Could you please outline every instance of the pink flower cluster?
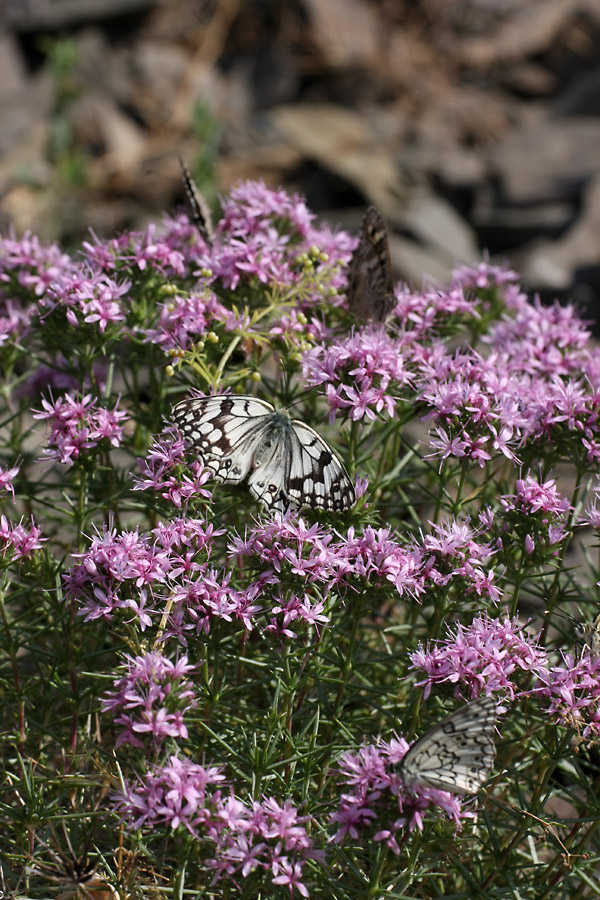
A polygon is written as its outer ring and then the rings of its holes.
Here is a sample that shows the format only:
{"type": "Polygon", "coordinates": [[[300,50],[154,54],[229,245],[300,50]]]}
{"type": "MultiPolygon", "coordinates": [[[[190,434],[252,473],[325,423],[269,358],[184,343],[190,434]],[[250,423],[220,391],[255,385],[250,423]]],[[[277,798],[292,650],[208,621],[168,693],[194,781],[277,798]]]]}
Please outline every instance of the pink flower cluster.
{"type": "MultiPolygon", "coordinates": [[[[239,283],[255,277],[262,284],[276,284],[279,288],[293,285],[299,278],[299,269],[296,259],[299,254],[314,245],[328,254],[327,268],[349,261],[355,240],[345,233],[334,235],[327,226],[313,226],[314,214],[310,213],[302,198],[269,188],[261,181],[243,183],[233,188],[223,203],[223,216],[216,229],[216,240],[209,259],[203,259],[223,287],[235,289],[239,283]]],[[[343,285],[343,277],[340,271],[337,281],[329,282],[334,287],[343,285]]],[[[313,303],[320,299],[314,296],[313,303]]]]}
{"type": "Polygon", "coordinates": [[[159,596],[169,591],[167,576],[175,577],[185,572],[189,578],[206,569],[206,563],[198,561],[197,555],[208,557],[215,536],[220,533],[212,525],[190,518],[176,519],[165,525],[160,524],[148,535],[142,535],[137,531],[125,531],[118,535],[115,529],[104,528],[103,533],[94,537],[87,551],[73,555],[79,561],[64,577],[67,597],[76,600],[80,606],[79,613],[89,620],[101,619],[112,620],[118,610],[132,611],[140,629],[144,631],[157,613],[154,607],[145,607],[148,596],[160,591],[159,596]]]}
{"type": "Polygon", "coordinates": [[[115,680],[113,690],[108,692],[102,700],[102,711],[111,712],[116,725],[122,729],[116,741],[116,747],[126,743],[139,748],[145,747],[142,737],[148,736],[152,739],[154,746],[158,748],[166,737],[186,739],[189,735],[184,720],[184,712],[197,706],[194,685],[183,676],[193,673],[196,667],[189,664],[185,655],[175,663],[155,651],[136,657],[126,656],[125,674],[115,680]]]}
{"type": "Polygon", "coordinates": [[[339,537],[331,530],[316,524],[310,526],[302,519],[289,514],[260,521],[242,537],[233,537],[229,543],[229,555],[241,564],[259,566],[257,585],[262,590],[266,584],[277,584],[282,581],[299,579],[308,591],[313,584],[326,593],[334,589],[339,593],[361,590],[365,582],[371,585],[391,582],[402,596],[418,597],[424,590],[423,553],[419,547],[403,547],[393,536],[390,530],[367,527],[362,535],[357,535],[355,529],[350,528],[345,537],[339,537]]]}
{"type": "Polygon", "coordinates": [[[597,478],[592,491],[592,496],[580,518],[579,524],[584,525],[591,525],[596,531],[600,530],[600,483],[597,478]]]}
{"type": "Polygon", "coordinates": [[[142,630],[151,623],[161,605],[169,601],[170,614],[166,637],[176,637],[184,646],[195,635],[208,634],[215,619],[239,624],[248,631],[259,627],[262,633],[282,638],[297,638],[299,626],[326,627],[336,602],[375,585],[392,585],[401,597],[418,599],[427,591],[451,586],[462,595],[471,595],[496,602],[499,593],[493,582],[494,574],[486,565],[492,552],[486,544],[480,544],[467,524],[451,523],[437,527],[435,536],[403,546],[390,530],[367,527],[361,535],[351,528],[344,537],[318,524],[311,525],[291,514],[261,518],[243,537],[233,534],[228,541],[228,553],[235,566],[219,567],[208,564],[213,539],[221,533],[197,519],[176,519],[168,525],[159,525],[150,533],[106,531],[93,539],[87,552],[74,555],[80,560],[65,577],[68,596],[75,598],[85,619],[112,619],[118,610],[130,611],[142,630]]]}
{"type": "MultiPolygon", "coordinates": [[[[535,555],[535,562],[543,562],[558,554],[559,550],[558,545],[565,540],[569,533],[567,526],[569,513],[571,508],[567,499],[561,496],[556,486],[555,478],[541,483],[529,475],[524,479],[516,479],[516,494],[501,496],[500,501],[505,513],[500,520],[504,532],[511,535],[510,548],[516,534],[526,554],[530,556],[535,555]]],[[[500,541],[504,541],[501,534],[500,541]]]]}
{"type": "Polygon", "coordinates": [[[547,664],[546,652],[538,645],[538,638],[526,635],[524,626],[515,618],[491,619],[486,613],[475,618],[468,627],[459,622],[454,629],[447,625],[447,637],[442,640],[428,642],[409,654],[410,668],[424,672],[426,678],[417,682],[417,686],[425,686],[424,697],[428,697],[433,685],[446,682],[455,686],[455,696],[461,694],[470,698],[484,692],[488,695],[497,692],[502,692],[513,700],[522,689],[523,673],[537,674],[544,671],[547,664]]]}
{"type": "Polygon", "coordinates": [[[410,833],[416,828],[422,831],[424,814],[433,807],[438,807],[460,827],[464,820],[476,818],[472,810],[464,810],[460,798],[448,792],[420,785],[409,789],[404,786],[399,776],[393,770],[393,766],[401,761],[410,746],[406,740],[397,737],[388,742],[380,740],[376,743],[363,746],[358,753],[346,753],[341,757],[339,768],[343,784],[349,785],[349,789],[341,795],[339,808],[332,816],[332,821],[338,826],[334,838],[336,843],[343,843],[347,837],[363,842],[368,839],[384,842],[398,856],[400,852],[398,837],[405,840],[406,828],[410,833]]]}
{"type": "Polygon", "coordinates": [[[482,339],[505,359],[510,370],[535,375],[541,374],[549,378],[555,375],[578,375],[588,362],[590,355],[590,333],[581,320],[573,305],[562,306],[556,303],[549,307],[543,307],[537,298],[532,305],[524,296],[516,309],[514,317],[501,319],[482,339]]]}
{"type": "Polygon", "coordinates": [[[106,275],[94,272],[77,271],[66,273],[50,284],[46,293],[40,303],[40,307],[49,311],[60,309],[66,310],[67,323],[76,328],[83,323],[96,326],[103,335],[110,323],[122,323],[126,317],[121,298],[129,292],[132,284],[128,281],[118,282],[106,275]]]}
{"type": "Polygon", "coordinates": [[[22,519],[16,526],[3,515],[0,518],[0,552],[11,561],[29,558],[42,548],[44,543],[47,539],[43,537],[41,528],[36,525],[32,518],[29,523],[29,527],[24,526],[22,519]]]}
{"type": "Polygon", "coordinates": [[[412,669],[425,675],[416,685],[425,687],[424,696],[428,697],[434,685],[444,683],[454,685],[454,694],[471,697],[483,693],[488,694],[499,693],[513,702],[532,697],[548,700],[547,713],[555,723],[575,728],[583,738],[595,739],[600,736],[600,660],[591,653],[583,653],[577,660],[570,654],[564,655],[562,664],[553,664],[550,655],[539,643],[539,635],[529,635],[517,618],[492,619],[486,613],[474,618],[468,627],[459,622],[454,629],[448,625],[445,638],[428,642],[409,654],[412,669]]]}
{"type": "Polygon", "coordinates": [[[203,486],[212,476],[211,471],[202,467],[198,460],[194,460],[188,464],[191,477],[181,471],[185,462],[185,442],[180,438],[169,436],[154,442],[149,449],[145,459],[138,459],[138,465],[141,471],[141,477],[134,476],[133,491],[154,490],[178,509],[185,503],[193,498],[201,497],[207,500],[212,500],[212,493],[203,486]]]}
{"type": "Polygon", "coordinates": [[[486,567],[496,551],[489,544],[481,541],[480,536],[472,529],[468,520],[449,519],[438,523],[431,523],[432,532],[423,536],[423,549],[426,555],[424,565],[428,580],[435,587],[444,587],[459,582],[464,597],[474,593],[477,597],[483,597],[497,604],[500,600],[500,591],[494,584],[494,571],[486,567]]]}
{"type": "Polygon", "coordinates": [[[95,448],[103,449],[103,445],[115,448],[119,447],[123,439],[123,423],[128,417],[127,412],[118,410],[118,402],[111,411],[99,405],[89,394],[78,398],[68,393],[54,401],[42,399],[43,410],[34,413],[34,418],[48,421],[50,425],[50,434],[48,438],[48,447],[44,449],[44,458],[55,459],[69,467],[89,455],[89,451],[95,448]]]}
{"type": "Polygon", "coordinates": [[[410,342],[401,337],[391,337],[382,329],[368,328],[341,339],[321,343],[303,355],[302,362],[303,377],[308,385],[326,385],[326,393],[330,411],[330,422],[334,420],[336,412],[341,409],[353,422],[362,419],[374,420],[378,415],[395,416],[397,404],[414,397],[412,368],[413,352],[410,342]]]}
{"type": "MultiPolygon", "coordinates": [[[[465,291],[482,290],[493,288],[500,286],[509,288],[517,282],[518,276],[516,272],[489,263],[489,256],[485,254],[483,260],[474,266],[468,265],[458,266],[453,272],[453,284],[458,285],[465,291]]],[[[512,307],[516,303],[512,299],[508,304],[512,307]]],[[[520,292],[519,298],[523,296],[520,292]]]]}
{"type": "Polygon", "coordinates": [[[599,415],[600,399],[600,351],[589,348],[589,334],[571,307],[530,305],[513,282],[515,275],[484,264],[477,270],[465,270],[455,274],[455,284],[447,291],[418,294],[398,290],[396,314],[404,329],[392,335],[369,326],[338,340],[322,339],[302,355],[302,372],[307,385],[324,385],[332,420],[338,412],[354,421],[389,416],[402,419],[405,408],[409,417],[414,415],[415,397],[428,421],[430,456],[474,462],[482,468],[500,454],[515,464],[539,456],[539,442],[552,447],[556,456],[584,463],[600,460],[599,415]],[[480,316],[488,315],[488,307],[497,309],[485,338],[492,351],[484,357],[468,345],[450,353],[443,334],[442,324],[467,316],[475,329],[480,316]],[[499,319],[502,310],[511,310],[514,318],[499,319]],[[463,296],[468,289],[477,291],[470,298],[463,296]]]}
{"type": "Polygon", "coordinates": [[[455,328],[459,323],[470,322],[478,322],[481,318],[479,310],[481,299],[475,293],[468,297],[461,286],[452,286],[448,291],[413,291],[404,287],[397,289],[395,293],[397,304],[393,315],[407,331],[414,332],[414,336],[421,335],[429,338],[434,334],[442,334],[450,328],[455,328]]]}
{"type": "MultiPolygon", "coordinates": [[[[182,276],[186,273],[184,248],[197,233],[189,221],[175,221],[166,219],[167,227],[162,235],[158,235],[155,223],[150,223],[145,231],[135,232],[127,232],[105,243],[97,240],[93,243],[83,242],[83,248],[85,257],[92,269],[106,273],[129,269],[133,278],[138,273],[157,272],[167,277],[182,276]]],[[[195,251],[191,255],[195,257],[195,251]]]]}
{"type": "Polygon", "coordinates": [[[44,247],[36,236],[28,233],[19,240],[4,236],[0,241],[0,282],[11,287],[16,294],[17,287],[30,291],[37,297],[42,297],[53,282],[75,270],[76,266],[68,255],[63,253],[55,243],[44,247]],[[12,283],[12,274],[16,275],[16,283],[12,283]]]}
{"type": "Polygon", "coordinates": [[[207,767],[196,764],[184,757],[171,756],[164,765],[155,767],[133,785],[129,784],[118,800],[121,811],[130,828],[146,827],[154,830],[161,825],[172,829],[185,828],[201,843],[205,866],[213,875],[212,884],[226,877],[235,883],[238,878],[247,878],[256,870],[270,873],[272,884],[288,887],[291,896],[294,888],[305,898],[309,895],[303,880],[303,870],[307,859],[320,860],[320,854],[313,850],[308,831],[308,818],[299,815],[298,811],[288,800],[282,805],[268,796],[260,802],[246,804],[235,798],[232,792],[224,793],[225,777],[218,767],[207,767]]]}
{"type": "Polygon", "coordinates": [[[7,469],[0,467],[0,491],[5,491],[11,493],[14,503],[14,490],[13,481],[20,471],[20,464],[7,469]]]}
{"type": "MultiPolygon", "coordinates": [[[[216,321],[226,322],[229,326],[231,314],[209,288],[202,288],[187,295],[183,293],[170,297],[158,305],[158,319],[155,327],[147,328],[143,332],[148,340],[161,346],[164,351],[176,350],[188,350],[196,342],[205,338],[216,321]]],[[[231,327],[235,327],[235,323],[231,323],[231,327]]]]}
{"type": "Polygon", "coordinates": [[[588,653],[584,653],[576,661],[570,653],[562,656],[562,665],[552,665],[537,673],[540,684],[532,693],[538,696],[550,700],[548,712],[557,723],[568,726],[576,730],[581,737],[590,739],[594,744],[600,737],[600,658],[588,653]]]}

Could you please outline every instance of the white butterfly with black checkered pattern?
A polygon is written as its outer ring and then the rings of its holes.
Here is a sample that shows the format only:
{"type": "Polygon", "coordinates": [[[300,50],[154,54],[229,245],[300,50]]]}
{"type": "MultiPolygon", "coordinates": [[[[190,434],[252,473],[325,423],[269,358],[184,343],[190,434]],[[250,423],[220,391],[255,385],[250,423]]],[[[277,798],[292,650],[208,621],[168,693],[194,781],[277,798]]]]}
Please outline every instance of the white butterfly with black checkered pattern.
{"type": "Polygon", "coordinates": [[[216,478],[226,483],[235,484],[246,481],[251,494],[269,509],[283,511],[307,507],[337,512],[350,508],[356,501],[354,488],[342,462],[324,440],[308,425],[290,418],[284,410],[276,411],[270,403],[248,396],[218,395],[206,397],[189,398],[177,404],[172,411],[173,420],[184,438],[194,447],[202,464],[211,470],[216,478]]]}
{"type": "Polygon", "coordinates": [[[407,788],[417,784],[454,793],[476,793],[488,779],[496,754],[494,735],[497,712],[497,701],[492,697],[483,697],[467,704],[446,717],[413,744],[395,768],[407,788]]]}

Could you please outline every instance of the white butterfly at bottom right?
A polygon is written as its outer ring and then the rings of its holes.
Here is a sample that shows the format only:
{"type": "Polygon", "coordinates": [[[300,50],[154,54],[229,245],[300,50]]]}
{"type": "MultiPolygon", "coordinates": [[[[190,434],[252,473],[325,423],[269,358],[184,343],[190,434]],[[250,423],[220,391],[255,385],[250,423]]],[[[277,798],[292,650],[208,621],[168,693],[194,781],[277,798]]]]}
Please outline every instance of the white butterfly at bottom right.
{"type": "Polygon", "coordinates": [[[454,793],[475,793],[487,782],[496,754],[494,737],[497,714],[497,701],[492,697],[483,697],[469,703],[447,716],[413,744],[399,763],[394,768],[406,787],[420,785],[454,793]]]}

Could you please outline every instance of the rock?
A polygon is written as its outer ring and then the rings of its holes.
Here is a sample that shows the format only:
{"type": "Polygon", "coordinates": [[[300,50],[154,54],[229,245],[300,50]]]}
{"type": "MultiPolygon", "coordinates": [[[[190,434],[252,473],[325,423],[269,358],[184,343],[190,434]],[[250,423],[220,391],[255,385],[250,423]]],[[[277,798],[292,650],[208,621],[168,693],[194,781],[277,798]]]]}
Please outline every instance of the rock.
{"type": "Polygon", "coordinates": [[[529,284],[538,288],[550,288],[563,289],[572,284],[577,269],[600,269],[600,241],[597,237],[600,233],[600,174],[586,188],[583,208],[580,216],[572,227],[558,240],[539,243],[518,261],[524,280],[529,284]]]}
{"type": "Polygon", "coordinates": [[[26,137],[36,126],[49,122],[54,100],[54,81],[48,71],[42,71],[27,81],[24,85],[5,95],[0,101],[0,118],[2,125],[0,132],[0,156],[6,155],[12,150],[26,142],[26,137]]]}
{"type": "Polygon", "coordinates": [[[312,34],[322,56],[331,67],[347,67],[372,63],[376,60],[380,50],[382,25],[375,7],[361,0],[304,0],[304,5],[308,14],[312,28],[312,34]]]}
{"type": "Polygon", "coordinates": [[[20,32],[53,31],[80,26],[86,23],[142,13],[150,9],[158,0],[56,0],[41,2],[31,1],[17,4],[13,2],[9,22],[11,29],[20,32]]]}
{"type": "Polygon", "coordinates": [[[420,189],[410,193],[408,204],[401,214],[401,225],[437,253],[441,265],[444,258],[450,267],[457,262],[471,262],[480,255],[473,231],[448,202],[428,191],[420,189]]]}
{"type": "Polygon", "coordinates": [[[555,116],[592,116],[597,117],[600,110],[600,69],[596,69],[584,75],[568,86],[555,100],[551,106],[555,116]]]}
{"type": "Polygon", "coordinates": [[[398,199],[404,195],[404,186],[393,156],[389,149],[377,140],[368,122],[359,113],[330,104],[299,104],[292,106],[281,106],[272,111],[271,119],[276,129],[300,152],[346,180],[365,196],[367,200],[377,206],[385,217],[397,211],[398,199]]]}
{"type": "Polygon", "coordinates": [[[103,166],[107,172],[137,167],[144,154],[147,140],[144,132],[133,121],[130,117],[124,114],[110,97],[89,91],[73,104],[69,112],[69,117],[79,142],[90,150],[95,149],[96,154],[100,153],[104,157],[103,166]]]}
{"type": "Polygon", "coordinates": [[[567,33],[569,22],[584,14],[597,24],[600,22],[600,3],[595,0],[528,0],[517,13],[510,16],[507,21],[484,36],[477,38],[466,38],[459,42],[457,54],[464,64],[488,69],[492,65],[519,61],[527,57],[534,57],[547,50],[549,46],[567,33]]]}
{"type": "Polygon", "coordinates": [[[585,182],[600,170],[600,120],[581,117],[547,119],[531,122],[525,127],[503,138],[489,154],[490,167],[497,174],[506,203],[519,205],[552,202],[576,198],[585,182]]]}
{"type": "Polygon", "coordinates": [[[479,237],[479,242],[481,246],[512,247],[529,242],[543,236],[549,239],[554,239],[573,223],[576,212],[576,204],[567,202],[543,203],[521,207],[504,207],[496,205],[490,198],[482,202],[480,194],[480,199],[472,211],[470,219],[479,237]]]}
{"type": "Polygon", "coordinates": [[[15,39],[12,35],[0,32],[0,103],[7,98],[23,92],[26,88],[27,82],[25,70],[19,48],[15,39]]]}
{"type": "Polygon", "coordinates": [[[79,95],[92,89],[95,94],[103,93],[124,105],[133,106],[135,102],[135,91],[132,82],[131,47],[117,47],[109,42],[104,32],[99,28],[90,26],[81,30],[77,37],[77,56],[74,68],[74,77],[77,81],[79,95]]]}
{"type": "Polygon", "coordinates": [[[433,284],[448,285],[455,264],[438,251],[426,248],[407,238],[392,234],[390,238],[390,251],[394,276],[405,282],[411,287],[417,289],[433,284]]]}

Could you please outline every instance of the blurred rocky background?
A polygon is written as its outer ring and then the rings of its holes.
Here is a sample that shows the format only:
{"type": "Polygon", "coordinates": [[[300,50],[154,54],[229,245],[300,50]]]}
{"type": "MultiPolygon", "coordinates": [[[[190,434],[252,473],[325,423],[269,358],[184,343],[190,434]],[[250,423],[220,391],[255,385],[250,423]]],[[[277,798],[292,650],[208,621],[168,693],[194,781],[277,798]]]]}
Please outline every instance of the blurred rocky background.
{"type": "Polygon", "coordinates": [[[600,283],[600,0],[152,0],[0,0],[0,226],[22,235],[27,229],[68,246],[94,232],[102,237],[155,220],[184,204],[178,157],[183,156],[209,201],[239,179],[256,178],[304,193],[315,212],[356,230],[367,204],[375,203],[389,223],[395,276],[414,285],[445,283],[455,262],[474,262],[485,249],[494,261],[508,261],[544,301],[574,299],[588,318],[598,318],[600,283]]]}

